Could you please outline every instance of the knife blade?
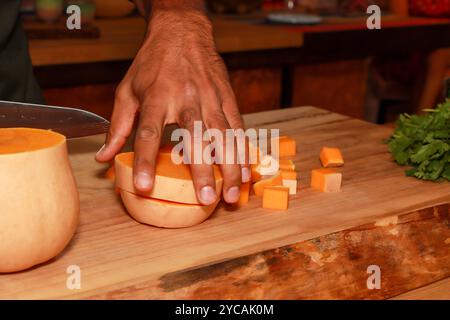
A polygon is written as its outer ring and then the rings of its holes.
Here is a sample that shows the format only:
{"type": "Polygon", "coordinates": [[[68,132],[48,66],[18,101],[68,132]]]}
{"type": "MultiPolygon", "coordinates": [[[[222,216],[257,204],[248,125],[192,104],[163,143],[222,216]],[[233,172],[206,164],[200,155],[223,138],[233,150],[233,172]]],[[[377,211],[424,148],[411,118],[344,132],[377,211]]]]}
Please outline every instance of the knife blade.
{"type": "Polygon", "coordinates": [[[4,101],[0,100],[0,128],[15,127],[25,127],[43,129],[49,129],[64,135],[69,139],[104,133],[108,131],[110,125],[109,121],[98,115],[91,112],[79,109],[62,107],[4,101]]]}

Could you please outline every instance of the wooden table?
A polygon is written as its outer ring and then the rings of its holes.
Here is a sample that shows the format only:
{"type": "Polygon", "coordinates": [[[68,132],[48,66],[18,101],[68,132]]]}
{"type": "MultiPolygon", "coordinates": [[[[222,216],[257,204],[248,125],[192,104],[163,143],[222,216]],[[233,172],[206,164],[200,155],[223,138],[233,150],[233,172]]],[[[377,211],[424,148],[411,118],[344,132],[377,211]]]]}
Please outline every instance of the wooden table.
{"type": "Polygon", "coordinates": [[[103,140],[102,136],[70,141],[71,160],[79,188],[81,203],[81,220],[76,235],[64,252],[52,261],[27,271],[0,276],[0,298],[84,298],[117,299],[145,298],[158,299],[178,298],[243,299],[314,299],[318,298],[379,299],[398,297],[449,298],[450,256],[450,184],[425,182],[404,176],[404,169],[393,163],[384,141],[392,130],[312,107],[302,107],[248,115],[244,118],[248,127],[277,128],[297,141],[299,154],[294,158],[299,175],[299,193],[291,198],[287,212],[277,212],[261,209],[261,198],[252,196],[248,205],[236,211],[222,204],[210,219],[195,227],[175,230],[162,229],[140,224],[127,215],[115,193],[111,182],[104,178],[106,167],[94,162],[93,157],[103,140]],[[346,162],[343,172],[343,188],[341,193],[327,194],[309,189],[310,170],[319,167],[318,154],[323,145],[334,146],[342,149],[346,162]],[[81,290],[66,289],[67,267],[74,264],[81,268],[81,290]],[[370,290],[366,287],[369,265],[379,266],[381,271],[381,289],[370,290]]]}

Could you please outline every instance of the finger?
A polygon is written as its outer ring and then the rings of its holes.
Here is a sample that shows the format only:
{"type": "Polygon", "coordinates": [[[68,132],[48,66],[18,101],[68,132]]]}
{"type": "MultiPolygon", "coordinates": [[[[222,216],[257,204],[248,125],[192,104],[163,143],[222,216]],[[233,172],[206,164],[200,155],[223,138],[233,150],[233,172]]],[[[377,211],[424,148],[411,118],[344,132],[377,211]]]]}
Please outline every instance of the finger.
{"type": "Polygon", "coordinates": [[[106,137],[105,143],[96,155],[96,160],[100,162],[110,162],[116,154],[119,153],[132,131],[133,125],[138,108],[138,103],[133,94],[131,89],[126,85],[119,85],[116,91],[113,112],[109,131],[106,137]]]}
{"type": "Polygon", "coordinates": [[[249,162],[249,140],[245,137],[244,133],[245,133],[243,121],[237,105],[236,99],[232,89],[229,84],[223,84],[221,90],[222,102],[222,106],[223,112],[231,128],[236,130],[237,138],[237,149],[240,160],[241,166],[241,175],[243,183],[247,182],[251,180],[251,172],[249,162]]]}
{"type": "Polygon", "coordinates": [[[134,145],[134,152],[135,152],[133,173],[134,179],[134,184],[136,189],[142,192],[148,192],[152,189],[154,182],[156,161],[158,154],[162,133],[163,134],[165,114],[160,106],[144,104],[141,108],[139,123],[136,133],[134,145]]]}
{"type": "Polygon", "coordinates": [[[239,199],[240,194],[241,174],[240,166],[237,162],[237,155],[235,139],[231,139],[231,143],[227,145],[226,132],[230,127],[221,109],[217,108],[214,110],[209,109],[205,116],[206,125],[208,129],[218,129],[221,133],[223,140],[221,148],[216,149],[216,158],[218,157],[221,161],[220,165],[223,177],[224,177],[224,183],[223,188],[224,200],[229,203],[236,203],[239,199]]]}
{"type": "Polygon", "coordinates": [[[215,179],[212,165],[204,162],[203,159],[203,150],[207,147],[208,143],[202,139],[198,141],[194,140],[195,135],[193,130],[201,130],[200,135],[204,132],[205,128],[203,124],[200,111],[198,107],[190,106],[183,109],[178,116],[178,122],[179,126],[189,131],[191,138],[190,143],[184,143],[184,150],[187,154],[190,162],[190,167],[194,185],[198,199],[202,204],[207,205],[214,203],[218,199],[215,187],[215,179]]]}

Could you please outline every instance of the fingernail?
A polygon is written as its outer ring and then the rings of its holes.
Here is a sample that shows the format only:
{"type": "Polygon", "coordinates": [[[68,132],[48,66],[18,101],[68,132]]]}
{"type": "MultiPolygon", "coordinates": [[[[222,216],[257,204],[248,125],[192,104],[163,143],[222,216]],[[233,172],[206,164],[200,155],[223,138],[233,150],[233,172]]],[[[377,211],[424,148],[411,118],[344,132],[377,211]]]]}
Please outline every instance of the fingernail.
{"type": "Polygon", "coordinates": [[[145,172],[142,172],[138,173],[135,179],[135,184],[138,188],[139,189],[144,189],[146,190],[151,188],[151,179],[149,174],[145,172]]]}
{"type": "Polygon", "coordinates": [[[96,154],[96,156],[98,156],[102,154],[106,146],[104,143],[103,145],[98,151],[96,154]]]}
{"type": "Polygon", "coordinates": [[[209,205],[215,202],[216,200],[216,194],[214,190],[211,186],[205,186],[201,188],[200,193],[200,200],[203,204],[208,205],[209,205]]]}
{"type": "Polygon", "coordinates": [[[243,167],[241,170],[241,178],[243,183],[249,182],[251,178],[251,173],[248,167],[243,167]]]}
{"type": "Polygon", "coordinates": [[[237,202],[239,199],[240,194],[240,190],[239,187],[235,186],[230,188],[229,187],[227,194],[227,201],[233,203],[237,202]]]}

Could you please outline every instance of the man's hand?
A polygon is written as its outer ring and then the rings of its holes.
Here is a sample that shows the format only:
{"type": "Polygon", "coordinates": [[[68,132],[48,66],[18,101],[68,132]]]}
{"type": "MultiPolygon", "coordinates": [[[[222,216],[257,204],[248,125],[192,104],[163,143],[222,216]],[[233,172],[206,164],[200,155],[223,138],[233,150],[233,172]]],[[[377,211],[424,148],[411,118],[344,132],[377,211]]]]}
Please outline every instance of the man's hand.
{"type": "MultiPolygon", "coordinates": [[[[135,140],[134,184],[137,189],[143,191],[150,191],[153,185],[155,172],[155,163],[163,130],[166,124],[176,123],[181,127],[189,130],[193,136],[194,121],[202,121],[205,128],[214,128],[224,131],[229,128],[243,128],[242,122],[224,63],[216,52],[211,24],[202,10],[192,5],[195,1],[188,1],[189,7],[186,11],[176,6],[185,1],[163,1],[153,1],[146,39],[124,79],[117,88],[110,130],[105,144],[95,158],[101,162],[109,161],[120,151],[131,132],[136,115],[139,120],[135,140]],[[169,2],[176,3],[175,8],[170,7],[169,2]]],[[[248,165],[230,164],[222,164],[221,168],[224,179],[223,190],[225,202],[234,203],[239,199],[239,187],[241,182],[250,181],[250,172],[248,165]]],[[[215,183],[212,166],[205,164],[191,164],[191,170],[199,201],[206,205],[216,201],[215,183]]]]}

